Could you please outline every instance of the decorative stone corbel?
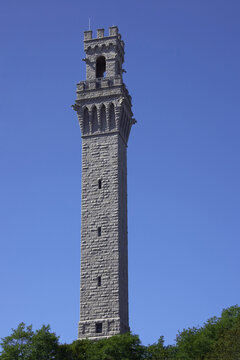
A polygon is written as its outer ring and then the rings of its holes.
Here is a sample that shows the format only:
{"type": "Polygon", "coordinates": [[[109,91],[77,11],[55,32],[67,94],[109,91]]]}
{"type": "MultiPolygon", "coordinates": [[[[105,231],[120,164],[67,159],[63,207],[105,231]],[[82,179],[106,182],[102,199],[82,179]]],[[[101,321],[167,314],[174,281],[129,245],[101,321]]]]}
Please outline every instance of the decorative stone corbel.
{"type": "Polygon", "coordinates": [[[77,111],[81,108],[80,105],[79,105],[75,103],[76,104],[71,105],[72,109],[75,111],[77,111]]]}

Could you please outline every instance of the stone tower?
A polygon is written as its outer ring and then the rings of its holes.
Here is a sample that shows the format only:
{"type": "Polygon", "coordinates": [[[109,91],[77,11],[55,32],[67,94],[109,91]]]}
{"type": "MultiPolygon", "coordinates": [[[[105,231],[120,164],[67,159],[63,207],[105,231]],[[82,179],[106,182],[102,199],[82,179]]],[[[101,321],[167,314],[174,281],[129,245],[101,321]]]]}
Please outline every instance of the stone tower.
{"type": "Polygon", "coordinates": [[[82,136],[82,193],[81,216],[81,276],[80,299],[80,317],[78,338],[98,339],[129,331],[128,306],[128,254],[127,211],[127,144],[132,124],[136,123],[131,110],[131,98],[122,80],[124,56],[124,44],[116,26],[111,26],[109,30],[109,35],[104,36],[104,29],[97,29],[97,38],[92,38],[92,31],[84,31],[84,45],[86,69],[86,81],[81,81],[77,86],[77,100],[73,107],[77,113],[82,136]]]}

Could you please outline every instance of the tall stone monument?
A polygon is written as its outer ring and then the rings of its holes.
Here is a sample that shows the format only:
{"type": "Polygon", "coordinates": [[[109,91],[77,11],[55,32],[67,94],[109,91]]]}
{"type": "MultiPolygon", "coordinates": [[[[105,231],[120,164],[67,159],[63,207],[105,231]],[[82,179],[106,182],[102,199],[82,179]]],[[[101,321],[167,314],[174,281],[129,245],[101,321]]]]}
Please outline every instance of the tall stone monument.
{"type": "Polygon", "coordinates": [[[73,107],[77,113],[82,136],[82,193],[81,216],[81,262],[80,317],[78,338],[98,339],[129,331],[128,298],[128,242],[127,219],[127,144],[131,127],[135,123],[131,109],[131,98],[122,79],[124,56],[124,44],[116,26],[111,26],[107,36],[104,35],[104,29],[97,29],[97,38],[92,38],[92,31],[84,31],[84,43],[86,70],[86,80],[80,82],[77,86],[77,100],[73,107]]]}

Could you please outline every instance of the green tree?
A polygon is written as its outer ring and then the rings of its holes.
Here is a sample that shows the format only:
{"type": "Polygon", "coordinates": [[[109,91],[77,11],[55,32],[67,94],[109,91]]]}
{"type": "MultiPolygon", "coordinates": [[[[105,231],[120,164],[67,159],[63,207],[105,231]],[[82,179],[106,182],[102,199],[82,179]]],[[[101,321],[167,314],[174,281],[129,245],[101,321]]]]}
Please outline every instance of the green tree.
{"type": "Polygon", "coordinates": [[[57,360],[87,360],[91,358],[92,348],[94,346],[93,342],[87,339],[85,340],[77,340],[70,344],[67,344],[59,345],[58,352],[57,360]]]}
{"type": "Polygon", "coordinates": [[[26,360],[31,359],[31,346],[32,338],[34,334],[32,330],[32,326],[30,326],[26,327],[24,323],[20,323],[17,328],[18,329],[12,329],[12,334],[2,339],[0,344],[2,348],[1,356],[1,360],[17,360],[22,359],[26,360]]]}
{"type": "Polygon", "coordinates": [[[204,334],[201,328],[199,329],[195,327],[192,328],[186,329],[185,329],[180,333],[177,335],[176,340],[177,354],[176,358],[180,360],[200,360],[204,359],[205,354],[207,353],[210,345],[210,340],[204,336],[204,334]]]}
{"type": "Polygon", "coordinates": [[[216,352],[216,345],[221,339],[225,337],[227,333],[233,335],[230,330],[234,328],[237,323],[240,316],[240,309],[237,305],[223,310],[220,318],[214,317],[209,319],[203,326],[198,328],[194,327],[193,328],[185,329],[177,335],[176,342],[176,358],[180,360],[205,360],[212,353],[214,348],[216,352]]]}
{"type": "Polygon", "coordinates": [[[42,328],[34,333],[31,326],[26,327],[24,323],[21,323],[17,328],[12,330],[12,334],[2,339],[1,346],[2,346],[2,350],[0,358],[2,360],[17,360],[21,359],[26,360],[51,360],[56,359],[59,344],[58,343],[58,338],[55,334],[50,332],[50,327],[42,325],[42,328]]]}
{"type": "Polygon", "coordinates": [[[48,326],[43,325],[41,329],[36,331],[32,338],[31,347],[30,346],[31,352],[31,360],[52,360],[56,359],[56,356],[58,352],[59,343],[58,338],[55,333],[50,332],[50,328],[49,324],[48,326]]]}
{"type": "Polygon", "coordinates": [[[165,360],[166,358],[166,351],[164,345],[164,338],[165,337],[161,336],[158,341],[158,342],[148,346],[146,350],[147,355],[147,359],[156,360],[165,360]]]}
{"type": "Polygon", "coordinates": [[[144,359],[145,353],[145,348],[142,346],[138,336],[129,333],[113,336],[108,339],[103,339],[93,343],[92,346],[88,348],[86,360],[139,360],[144,359]]]}
{"type": "Polygon", "coordinates": [[[125,334],[113,336],[107,339],[102,339],[97,341],[83,340],[79,340],[75,341],[71,344],[60,345],[59,348],[57,360],[138,360],[145,359],[145,347],[141,345],[141,343],[138,336],[127,333],[125,334]]]}
{"type": "Polygon", "coordinates": [[[206,360],[216,360],[214,359],[223,360],[240,360],[240,318],[238,315],[238,317],[232,328],[225,329],[224,333],[220,336],[214,344],[212,348],[212,351],[206,356],[206,360]]]}
{"type": "Polygon", "coordinates": [[[177,349],[175,345],[169,345],[165,347],[165,359],[168,360],[174,360],[176,359],[177,349]]]}

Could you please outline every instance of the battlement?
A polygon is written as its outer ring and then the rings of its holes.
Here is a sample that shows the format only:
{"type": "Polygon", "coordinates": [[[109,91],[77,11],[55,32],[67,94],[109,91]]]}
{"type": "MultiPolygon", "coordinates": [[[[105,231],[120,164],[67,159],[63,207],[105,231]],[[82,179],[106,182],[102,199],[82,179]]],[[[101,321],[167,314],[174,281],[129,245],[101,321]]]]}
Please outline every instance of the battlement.
{"type": "Polygon", "coordinates": [[[127,89],[123,81],[121,76],[115,76],[117,77],[104,78],[100,78],[89,80],[82,81],[77,84],[77,101],[83,102],[90,97],[93,98],[97,97],[103,101],[103,98],[114,99],[117,95],[117,97],[122,96],[125,100],[130,112],[132,118],[133,115],[131,111],[132,103],[132,98],[127,89]]]}
{"type": "Polygon", "coordinates": [[[106,88],[114,86],[118,86],[123,84],[123,81],[121,76],[114,76],[116,77],[104,78],[97,78],[92,80],[88,80],[82,81],[77,84],[77,91],[91,90],[95,89],[106,88]]]}
{"type": "Polygon", "coordinates": [[[117,26],[111,26],[113,27],[109,27],[109,31],[107,36],[105,36],[105,31],[103,28],[99,29],[97,29],[97,34],[96,32],[97,37],[93,38],[93,34],[92,30],[85,31],[84,34],[84,50],[87,54],[91,55],[95,53],[102,52],[108,52],[106,53],[112,52],[114,55],[119,54],[121,59],[121,63],[125,62],[124,61],[124,42],[122,39],[117,26]]]}
{"type": "MultiPolygon", "coordinates": [[[[97,38],[92,38],[92,30],[85,31],[84,34],[84,41],[95,40],[105,37],[104,36],[105,29],[103,28],[99,29],[97,29],[97,38]]],[[[109,33],[108,37],[118,37],[119,40],[121,40],[121,36],[118,31],[118,27],[116,26],[111,26],[113,27],[109,27],[109,33]]]]}

